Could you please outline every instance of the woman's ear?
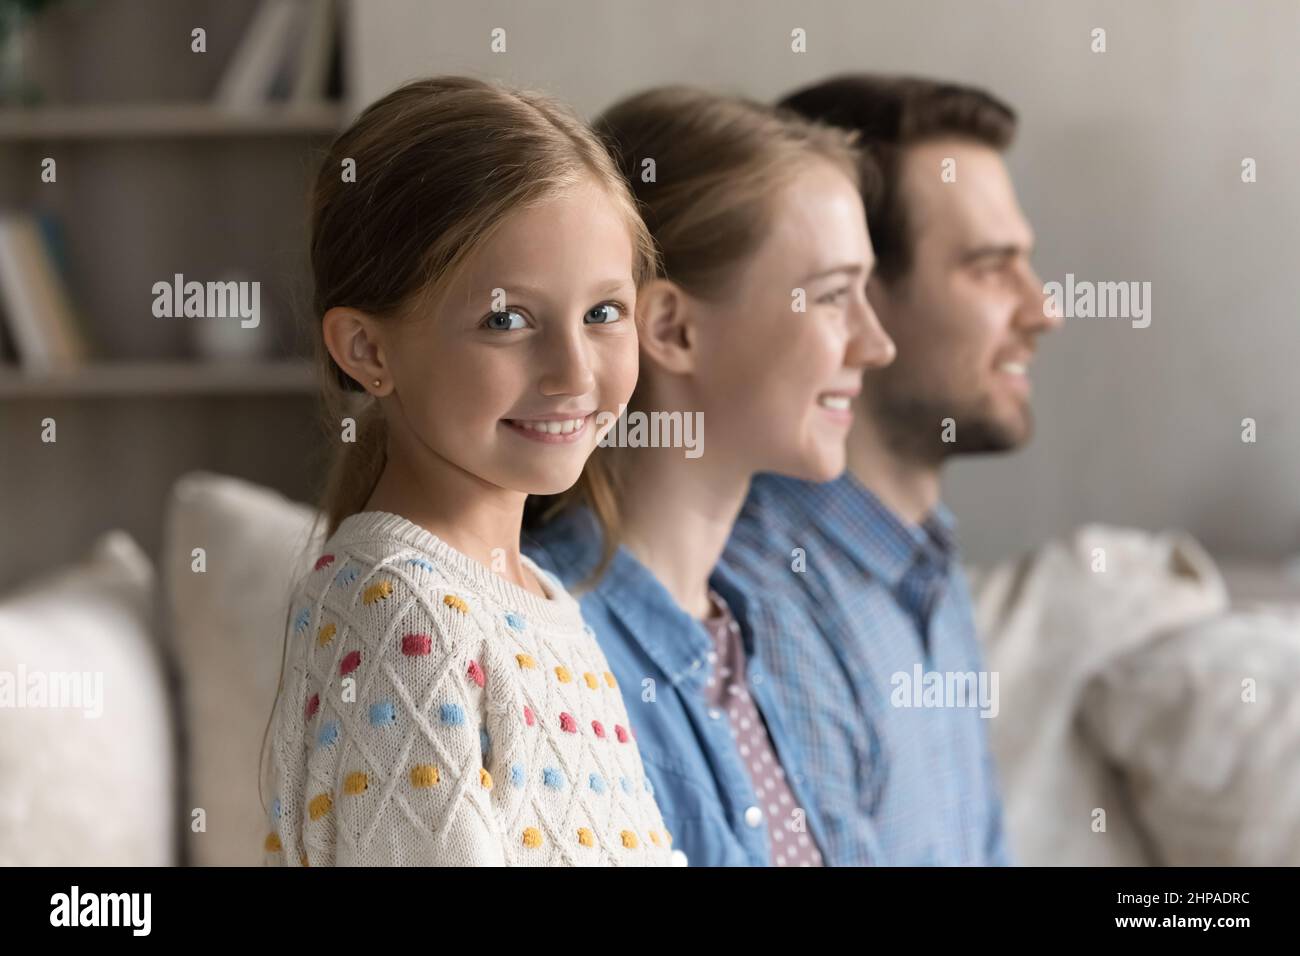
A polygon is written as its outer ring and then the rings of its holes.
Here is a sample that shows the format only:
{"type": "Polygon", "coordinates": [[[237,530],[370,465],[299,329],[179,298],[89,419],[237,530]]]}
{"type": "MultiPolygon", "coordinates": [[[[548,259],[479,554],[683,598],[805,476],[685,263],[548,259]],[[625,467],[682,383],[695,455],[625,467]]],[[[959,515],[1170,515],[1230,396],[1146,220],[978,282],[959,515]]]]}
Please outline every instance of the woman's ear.
{"type": "Polygon", "coordinates": [[[372,395],[381,396],[391,391],[394,384],[391,371],[385,363],[379,341],[378,324],[369,316],[355,309],[344,307],[332,307],[322,317],[324,344],[337,365],[372,395]]]}
{"type": "Polygon", "coordinates": [[[667,279],[653,279],[638,291],[637,305],[640,349],[643,355],[667,372],[684,375],[694,371],[696,363],[696,302],[679,287],[667,279]]]}

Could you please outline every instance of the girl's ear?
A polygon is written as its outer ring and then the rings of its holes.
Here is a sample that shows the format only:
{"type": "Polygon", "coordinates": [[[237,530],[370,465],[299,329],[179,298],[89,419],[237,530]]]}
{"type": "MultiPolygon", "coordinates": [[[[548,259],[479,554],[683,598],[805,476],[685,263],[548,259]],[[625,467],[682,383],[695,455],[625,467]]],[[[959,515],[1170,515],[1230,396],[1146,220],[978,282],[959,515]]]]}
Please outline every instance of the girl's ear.
{"type": "Polygon", "coordinates": [[[392,375],[384,360],[378,337],[378,324],[369,316],[355,309],[344,307],[332,307],[322,317],[324,342],[330,354],[341,369],[373,395],[380,396],[387,394],[393,387],[392,375]]]}
{"type": "Polygon", "coordinates": [[[638,291],[637,304],[640,349],[643,355],[667,372],[682,375],[694,372],[697,359],[695,351],[696,337],[694,325],[696,318],[696,302],[677,285],[666,279],[659,278],[651,281],[638,291]]]}

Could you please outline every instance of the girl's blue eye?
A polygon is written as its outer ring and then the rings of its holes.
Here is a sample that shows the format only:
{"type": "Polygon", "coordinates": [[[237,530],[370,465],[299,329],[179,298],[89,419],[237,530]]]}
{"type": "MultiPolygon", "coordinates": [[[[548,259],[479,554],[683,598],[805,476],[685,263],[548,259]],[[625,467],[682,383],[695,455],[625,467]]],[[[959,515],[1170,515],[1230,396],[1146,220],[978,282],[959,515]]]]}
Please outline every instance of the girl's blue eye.
{"type": "Polygon", "coordinates": [[[612,303],[606,303],[593,308],[586,313],[585,320],[591,324],[607,324],[618,321],[622,316],[622,307],[612,303]]]}
{"type": "Polygon", "coordinates": [[[513,310],[506,310],[491,314],[484,322],[484,327],[494,330],[507,331],[526,327],[527,323],[521,313],[513,310]]]}

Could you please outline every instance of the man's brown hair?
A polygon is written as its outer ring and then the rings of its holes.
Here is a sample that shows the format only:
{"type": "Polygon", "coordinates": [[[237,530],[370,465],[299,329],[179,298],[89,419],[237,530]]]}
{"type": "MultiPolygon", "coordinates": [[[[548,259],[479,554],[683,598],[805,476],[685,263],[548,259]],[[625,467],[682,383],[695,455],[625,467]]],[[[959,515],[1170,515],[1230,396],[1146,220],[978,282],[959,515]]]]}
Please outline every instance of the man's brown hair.
{"type": "Polygon", "coordinates": [[[855,74],[836,77],[788,95],[780,104],[811,119],[856,131],[865,162],[876,166],[877,176],[864,176],[864,181],[875,181],[876,188],[863,192],[869,227],[877,262],[875,272],[884,282],[891,282],[906,274],[911,267],[912,247],[906,211],[900,195],[899,178],[902,150],[935,139],[952,137],[971,140],[1003,152],[1011,143],[1016,129],[1016,114],[1007,104],[978,88],[914,77],[855,74]]]}

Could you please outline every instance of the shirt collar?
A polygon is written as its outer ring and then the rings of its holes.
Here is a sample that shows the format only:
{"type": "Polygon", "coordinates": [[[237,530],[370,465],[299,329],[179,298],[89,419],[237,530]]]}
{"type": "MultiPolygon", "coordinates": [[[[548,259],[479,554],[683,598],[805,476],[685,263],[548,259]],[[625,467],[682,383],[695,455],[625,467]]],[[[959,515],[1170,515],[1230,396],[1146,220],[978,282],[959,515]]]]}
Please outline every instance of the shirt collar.
{"type": "Polygon", "coordinates": [[[755,479],[746,508],[779,509],[801,527],[811,526],[837,543],[854,563],[892,589],[898,588],[907,573],[919,564],[927,564],[937,571],[946,571],[955,557],[955,516],[940,502],[920,524],[908,524],[849,472],[837,479],[826,483],[813,483],[768,474],[755,479]]]}
{"type": "MultiPolygon", "coordinates": [[[[674,684],[703,683],[709,675],[708,655],[713,643],[702,623],[681,609],[657,578],[621,545],[594,589],[605,609],[623,623],[627,633],[674,684]]],[[[571,588],[586,580],[600,559],[604,536],[599,523],[588,508],[575,505],[555,517],[532,535],[554,564],[560,578],[571,588]]],[[[593,592],[574,594],[581,601],[593,592]]]]}

